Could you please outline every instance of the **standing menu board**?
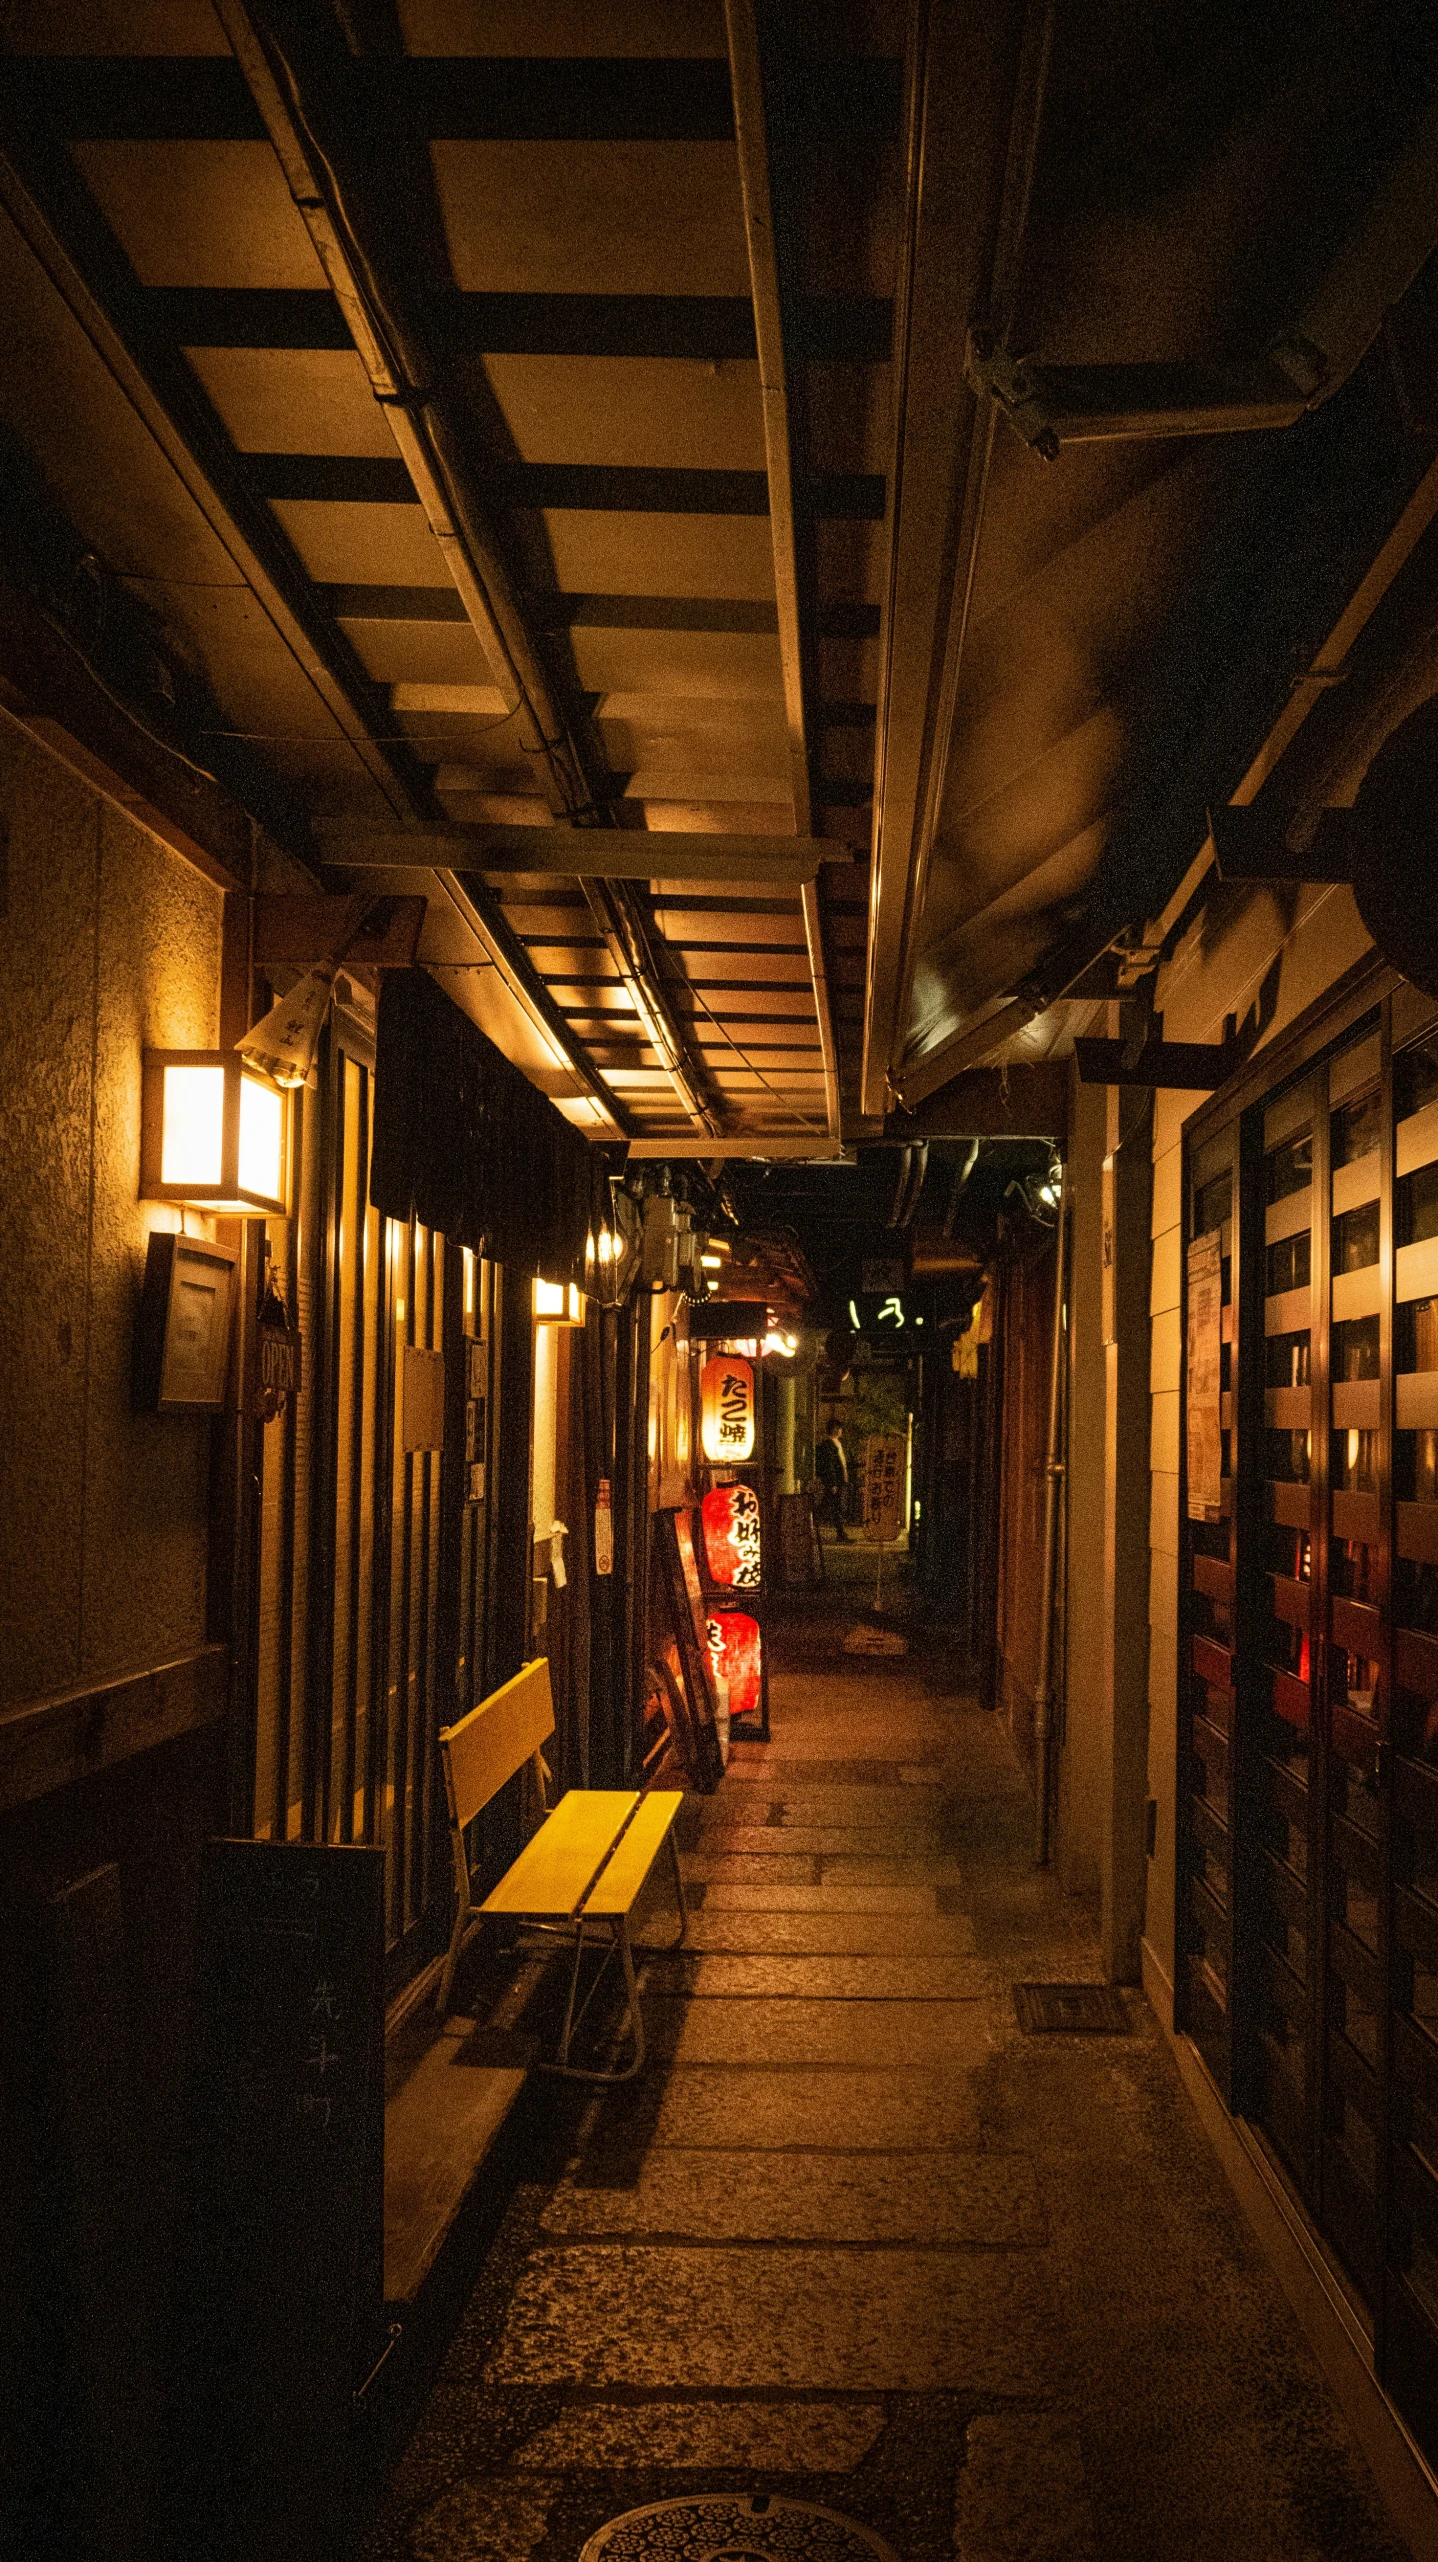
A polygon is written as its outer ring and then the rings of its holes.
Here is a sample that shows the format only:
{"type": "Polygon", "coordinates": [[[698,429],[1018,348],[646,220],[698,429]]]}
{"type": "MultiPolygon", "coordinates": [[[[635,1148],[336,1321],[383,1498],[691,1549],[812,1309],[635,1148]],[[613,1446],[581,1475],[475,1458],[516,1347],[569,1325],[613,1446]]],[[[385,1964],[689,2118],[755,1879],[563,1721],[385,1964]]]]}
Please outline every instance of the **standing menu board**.
{"type": "Polygon", "coordinates": [[[197,2444],[190,2498],[197,2550],[227,2562],[310,2562],[347,2551],[346,2450],[356,2390],[375,2357],[383,2313],[383,1853],[380,1849],[219,1840],[206,1845],[202,1886],[195,2171],[190,2280],[197,2444]]]}

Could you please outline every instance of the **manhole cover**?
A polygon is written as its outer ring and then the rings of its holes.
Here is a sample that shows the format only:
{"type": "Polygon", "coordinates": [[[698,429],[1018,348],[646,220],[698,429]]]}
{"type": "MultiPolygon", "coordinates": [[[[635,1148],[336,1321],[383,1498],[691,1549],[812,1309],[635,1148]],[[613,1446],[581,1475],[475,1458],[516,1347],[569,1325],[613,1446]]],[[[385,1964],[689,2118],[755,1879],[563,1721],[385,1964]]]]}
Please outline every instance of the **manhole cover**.
{"type": "Polygon", "coordinates": [[[665,2501],[631,2511],[602,2528],[583,2548],[581,2562],[648,2562],[647,2557],[673,2557],[673,2562],[877,2562],[898,2562],[891,2548],[869,2530],[832,2511],[805,2502],[761,2495],[696,2496],[665,2501]]]}
{"type": "Polygon", "coordinates": [[[1024,2034],[1068,2032],[1131,2035],[1131,2023],[1118,1989],[1104,1985],[1016,1983],[1013,1988],[1019,2027],[1024,2034]]]}

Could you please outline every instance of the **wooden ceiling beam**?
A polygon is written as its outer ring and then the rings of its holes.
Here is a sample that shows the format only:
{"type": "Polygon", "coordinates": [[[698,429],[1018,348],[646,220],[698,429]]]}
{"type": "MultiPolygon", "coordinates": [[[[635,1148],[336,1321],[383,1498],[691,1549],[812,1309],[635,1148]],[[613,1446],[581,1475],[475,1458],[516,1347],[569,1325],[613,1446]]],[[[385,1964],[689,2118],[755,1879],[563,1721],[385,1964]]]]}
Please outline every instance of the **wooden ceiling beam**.
{"type": "Polygon", "coordinates": [[[916,10],[911,21],[905,149],[908,189],[895,318],[893,525],[883,623],[876,767],[877,807],[861,1096],[865,1115],[882,1115],[897,1087],[909,1101],[913,1077],[897,1075],[932,843],[940,812],[994,438],[993,404],[977,400],[956,357],[977,314],[1001,331],[1012,295],[1034,163],[1052,19],[1052,0],[1010,0],[986,11],[916,10]]]}
{"type": "MultiPolygon", "coordinates": [[[[717,362],[754,361],[757,352],[750,296],[630,295],[465,291],[448,286],[427,298],[426,317],[433,339],[449,353],[643,358],[717,362]]],[[[147,286],[143,295],[157,334],[183,347],[310,352],[347,351],[353,346],[339,303],[327,288],[147,286]]],[[[829,295],[798,298],[788,329],[792,352],[812,360],[887,363],[891,352],[893,304],[883,297],[829,295]]]]}
{"type": "MultiPolygon", "coordinates": [[[[601,773],[582,705],[559,699],[532,634],[508,567],[506,527],[494,517],[491,489],[480,484],[469,447],[464,402],[453,397],[408,286],[393,189],[406,177],[422,188],[425,174],[402,140],[377,170],[373,135],[384,127],[356,116],[355,62],[328,11],[293,15],[265,0],[216,0],[220,17],[392,436],[405,485],[421,506],[515,727],[514,732],[555,819],[602,827],[612,780],[601,773]]],[[[647,925],[636,890],[621,881],[603,890],[587,884],[585,894],[673,1074],[675,1091],[695,1124],[713,1132],[721,1112],[704,1064],[669,1009],[663,984],[645,966],[647,925]]]]}
{"type": "Polygon", "coordinates": [[[484,871],[546,874],[567,879],[713,881],[787,885],[814,881],[822,861],[851,862],[849,846],[812,838],[559,827],[453,825],[375,831],[346,825],[320,830],[319,841],[328,861],[350,867],[445,864],[484,871]]]}
{"type": "MultiPolygon", "coordinates": [[[[796,521],[796,490],[778,241],[770,177],[764,62],[757,0],[726,0],[726,21],[741,188],[750,270],[765,433],[769,515],[774,566],[789,768],[797,833],[807,837],[812,826],[813,796],[806,722],[806,653],[796,521]]],[[[822,904],[816,874],[804,880],[803,912],[823,1061],[827,1125],[832,1138],[840,1135],[841,1109],[837,1046],[831,1006],[822,904]]],[[[883,481],[878,482],[880,516],[883,511],[883,481]]]]}

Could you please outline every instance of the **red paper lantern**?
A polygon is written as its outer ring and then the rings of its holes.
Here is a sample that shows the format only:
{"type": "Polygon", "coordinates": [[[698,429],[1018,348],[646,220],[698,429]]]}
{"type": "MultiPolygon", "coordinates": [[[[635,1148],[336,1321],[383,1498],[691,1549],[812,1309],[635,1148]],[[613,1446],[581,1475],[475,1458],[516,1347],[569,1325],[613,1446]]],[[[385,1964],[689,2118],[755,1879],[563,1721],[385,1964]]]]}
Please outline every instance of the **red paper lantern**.
{"type": "Polygon", "coordinates": [[[701,1374],[701,1446],[706,1461],[719,1464],[742,1464],[753,1456],[755,1440],[755,1380],[753,1363],[741,1356],[723,1353],[707,1361],[701,1374]]]}
{"type": "Polygon", "coordinates": [[[762,1694],[762,1637],[757,1621],[746,1613],[725,1610],[712,1613],[708,1620],[708,1641],[715,1675],[728,1681],[730,1718],[760,1715],[762,1694]]]}
{"type": "Polygon", "coordinates": [[[710,1582],[721,1587],[757,1590],[761,1582],[761,1526],[758,1494],[750,1485],[739,1483],[712,1488],[702,1499],[703,1538],[710,1582]]]}

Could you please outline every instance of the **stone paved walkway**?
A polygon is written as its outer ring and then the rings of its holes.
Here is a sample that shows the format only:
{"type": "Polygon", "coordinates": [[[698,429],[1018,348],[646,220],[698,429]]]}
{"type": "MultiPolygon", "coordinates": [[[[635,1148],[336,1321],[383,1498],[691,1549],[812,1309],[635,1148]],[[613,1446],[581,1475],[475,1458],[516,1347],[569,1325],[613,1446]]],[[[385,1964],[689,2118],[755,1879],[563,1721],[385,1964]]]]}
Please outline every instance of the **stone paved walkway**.
{"type": "Polygon", "coordinates": [[[1014,1979],[1098,1980],[1087,1918],[1028,1864],[1029,1798],[1001,1731],[924,1664],[856,1663],[831,1647],[774,1682],[772,1745],[741,1749],[718,1796],[691,1809],[687,1869],[698,1902],[687,1954],[649,1963],[644,1998],[659,2055],[641,2087],[593,2099],[536,2077],[525,2102],[526,2170],[367,2549],[371,2562],[574,2562],[587,2534],[623,2510],[694,2489],[770,2490],[815,2499],[866,2521],[908,2562],[1402,2562],[1360,2458],[1197,2128],[1154,2023],[1130,1993],[1131,2036],[1021,2038],[1010,1993],[1014,1979]]]}

